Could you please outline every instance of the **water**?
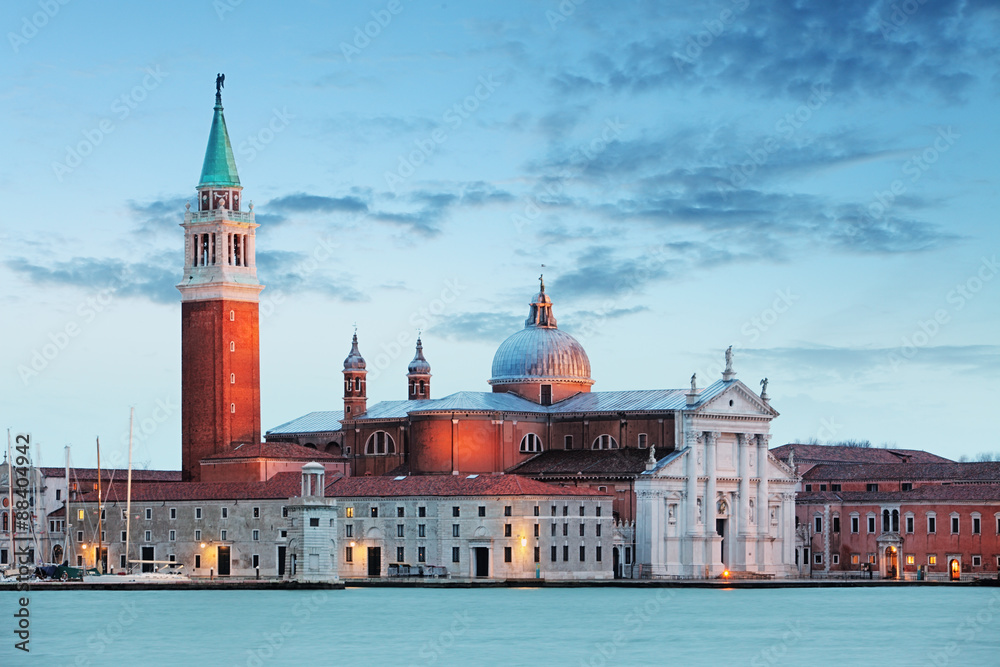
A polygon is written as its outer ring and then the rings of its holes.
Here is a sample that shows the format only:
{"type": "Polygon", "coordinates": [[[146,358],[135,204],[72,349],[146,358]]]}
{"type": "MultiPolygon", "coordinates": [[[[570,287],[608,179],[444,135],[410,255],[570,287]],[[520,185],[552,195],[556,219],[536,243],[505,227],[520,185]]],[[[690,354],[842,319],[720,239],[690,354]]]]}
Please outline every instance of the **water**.
{"type": "Polygon", "coordinates": [[[350,664],[451,665],[455,664],[572,665],[1000,665],[1000,590],[993,588],[872,588],[744,590],[679,589],[350,589],[342,591],[281,591],[31,592],[31,655],[14,650],[11,631],[16,593],[0,592],[0,665],[275,665],[350,664]]]}

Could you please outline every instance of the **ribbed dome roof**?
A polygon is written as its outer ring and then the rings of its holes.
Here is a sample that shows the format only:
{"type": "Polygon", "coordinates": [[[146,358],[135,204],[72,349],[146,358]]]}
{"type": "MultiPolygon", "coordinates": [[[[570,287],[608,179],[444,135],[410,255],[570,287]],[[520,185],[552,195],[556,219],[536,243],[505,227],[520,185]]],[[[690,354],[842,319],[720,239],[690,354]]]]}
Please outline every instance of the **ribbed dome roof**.
{"type": "Polygon", "coordinates": [[[532,300],[530,313],[525,323],[525,328],[508,337],[499,347],[493,359],[491,385],[522,382],[555,381],[592,384],[589,358],[582,346],[573,336],[558,329],[552,311],[552,303],[542,282],[540,291],[532,300]]]}
{"type": "Polygon", "coordinates": [[[366,363],[364,359],[361,355],[358,346],[358,341],[356,331],[353,337],[351,350],[344,362],[344,370],[364,370],[366,367],[366,363]]]}

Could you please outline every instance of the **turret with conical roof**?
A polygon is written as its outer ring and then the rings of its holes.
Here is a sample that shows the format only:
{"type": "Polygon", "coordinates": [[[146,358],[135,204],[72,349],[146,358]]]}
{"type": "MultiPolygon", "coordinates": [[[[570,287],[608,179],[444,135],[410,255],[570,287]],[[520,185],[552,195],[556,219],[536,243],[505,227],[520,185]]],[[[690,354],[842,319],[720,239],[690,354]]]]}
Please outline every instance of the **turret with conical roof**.
{"type": "Polygon", "coordinates": [[[343,374],[345,383],[344,388],[344,418],[351,418],[366,412],[366,363],[359,350],[356,330],[353,336],[351,350],[344,362],[343,374]]]}
{"type": "Polygon", "coordinates": [[[408,383],[408,399],[413,400],[422,400],[430,398],[430,391],[429,386],[431,374],[431,370],[429,362],[424,358],[421,338],[418,336],[416,343],[415,356],[408,366],[408,371],[407,375],[408,383]]]}
{"type": "Polygon", "coordinates": [[[217,92],[215,103],[213,120],[198,187],[232,188],[241,186],[224,116],[221,98],[221,92],[217,92]]]}

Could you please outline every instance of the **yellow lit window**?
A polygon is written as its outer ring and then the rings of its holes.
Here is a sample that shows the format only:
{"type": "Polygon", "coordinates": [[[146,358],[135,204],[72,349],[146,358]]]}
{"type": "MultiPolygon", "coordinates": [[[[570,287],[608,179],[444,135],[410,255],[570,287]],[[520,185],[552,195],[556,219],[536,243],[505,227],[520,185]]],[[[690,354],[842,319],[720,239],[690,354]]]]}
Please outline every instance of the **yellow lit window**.
{"type": "Polygon", "coordinates": [[[906,555],[906,564],[909,565],[913,565],[915,562],[915,556],[913,555],[906,555]]]}
{"type": "Polygon", "coordinates": [[[83,509],[79,509],[78,512],[78,520],[84,520],[85,516],[85,512],[83,509]]]}
{"type": "Polygon", "coordinates": [[[928,558],[928,564],[931,565],[936,565],[936,555],[929,555],[928,558]]]}
{"type": "Polygon", "coordinates": [[[352,507],[349,507],[345,508],[345,517],[348,518],[353,518],[354,516],[354,508],[352,507]]]}
{"type": "Polygon", "coordinates": [[[858,565],[860,561],[860,555],[858,554],[852,554],[851,557],[851,561],[852,565],[858,565]]]}

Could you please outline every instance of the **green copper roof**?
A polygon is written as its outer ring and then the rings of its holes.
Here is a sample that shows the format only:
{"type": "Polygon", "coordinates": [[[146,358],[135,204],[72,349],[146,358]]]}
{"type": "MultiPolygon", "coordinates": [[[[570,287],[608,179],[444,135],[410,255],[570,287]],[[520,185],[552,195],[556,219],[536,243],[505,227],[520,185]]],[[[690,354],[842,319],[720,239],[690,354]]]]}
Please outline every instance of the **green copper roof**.
{"type": "Polygon", "coordinates": [[[200,179],[198,187],[209,186],[239,186],[240,184],[235,161],[224,117],[221,96],[217,94],[213,120],[200,179]]]}

